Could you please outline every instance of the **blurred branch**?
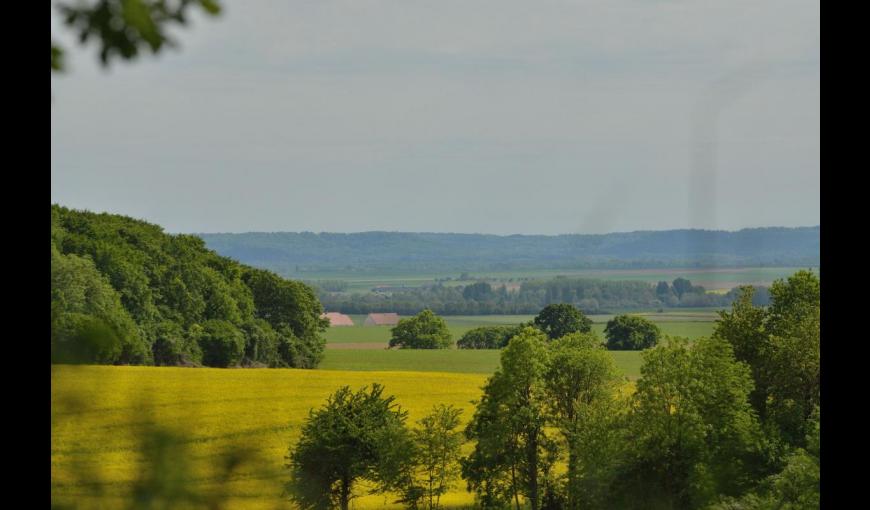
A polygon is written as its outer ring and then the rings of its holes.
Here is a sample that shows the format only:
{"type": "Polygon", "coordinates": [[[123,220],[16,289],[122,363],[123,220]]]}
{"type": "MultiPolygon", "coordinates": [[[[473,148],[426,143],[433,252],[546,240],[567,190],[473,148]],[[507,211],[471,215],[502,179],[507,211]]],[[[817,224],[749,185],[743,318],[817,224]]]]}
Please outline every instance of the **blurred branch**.
{"type": "MultiPolygon", "coordinates": [[[[217,15],[221,9],[217,0],[101,0],[90,4],[80,1],[74,4],[67,2],[58,3],[57,8],[63,18],[64,25],[75,32],[81,44],[94,39],[98,41],[100,62],[106,67],[114,59],[131,60],[138,56],[141,51],[150,50],[152,54],[157,54],[166,46],[174,47],[178,44],[168,35],[167,28],[173,24],[186,25],[191,6],[201,8],[206,14],[217,15]]],[[[63,59],[64,49],[52,41],[51,72],[60,72],[65,69],[63,59]]]]}

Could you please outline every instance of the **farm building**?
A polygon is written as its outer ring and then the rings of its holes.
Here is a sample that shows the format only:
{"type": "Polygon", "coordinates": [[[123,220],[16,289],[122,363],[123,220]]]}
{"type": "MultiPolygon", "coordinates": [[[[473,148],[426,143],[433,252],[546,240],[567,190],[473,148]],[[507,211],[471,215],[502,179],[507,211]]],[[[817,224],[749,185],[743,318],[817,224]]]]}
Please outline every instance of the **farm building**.
{"type": "Polygon", "coordinates": [[[398,324],[399,320],[398,314],[394,313],[370,313],[365,320],[364,325],[369,326],[394,325],[398,324]]]}
{"type": "Polygon", "coordinates": [[[330,327],[345,326],[354,326],[352,319],[347,315],[335,312],[321,314],[321,318],[325,318],[329,320],[330,324],[330,327]]]}

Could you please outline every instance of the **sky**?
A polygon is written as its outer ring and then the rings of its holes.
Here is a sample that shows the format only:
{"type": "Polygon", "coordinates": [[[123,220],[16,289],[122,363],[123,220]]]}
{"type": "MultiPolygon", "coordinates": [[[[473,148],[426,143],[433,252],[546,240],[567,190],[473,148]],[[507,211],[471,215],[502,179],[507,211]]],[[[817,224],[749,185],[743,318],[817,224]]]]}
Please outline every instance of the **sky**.
{"type": "Polygon", "coordinates": [[[222,0],[223,13],[215,18],[196,14],[189,25],[171,30],[180,47],[102,69],[94,44],[80,46],[52,13],[52,39],[66,45],[68,72],[51,78],[51,201],[68,207],[123,214],[159,224],[168,232],[312,231],[316,232],[407,231],[509,234],[557,234],[693,228],[734,230],[747,227],[820,225],[820,14],[817,0],[608,0],[604,1],[432,0],[222,0]]]}

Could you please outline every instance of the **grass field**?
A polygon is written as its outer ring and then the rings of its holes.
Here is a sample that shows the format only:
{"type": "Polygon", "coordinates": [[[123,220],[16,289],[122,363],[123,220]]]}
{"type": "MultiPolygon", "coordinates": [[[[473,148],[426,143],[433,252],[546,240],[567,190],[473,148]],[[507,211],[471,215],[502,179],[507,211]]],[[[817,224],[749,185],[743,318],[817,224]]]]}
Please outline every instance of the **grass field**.
{"type": "MultiPolygon", "coordinates": [[[[656,323],[664,334],[687,337],[693,339],[711,334],[714,326],[713,320],[717,317],[713,311],[680,311],[657,313],[643,313],[639,314],[656,323]]],[[[325,334],[328,344],[341,344],[358,343],[386,345],[389,341],[391,335],[389,326],[362,326],[365,319],[365,315],[350,315],[356,326],[329,328],[325,334]]],[[[454,341],[459,339],[468,330],[481,326],[500,325],[513,325],[531,320],[533,315],[486,315],[482,316],[450,316],[444,317],[453,336],[454,341]]],[[[603,337],[603,332],[606,322],[614,317],[612,315],[592,315],[593,330],[603,337]]]]}

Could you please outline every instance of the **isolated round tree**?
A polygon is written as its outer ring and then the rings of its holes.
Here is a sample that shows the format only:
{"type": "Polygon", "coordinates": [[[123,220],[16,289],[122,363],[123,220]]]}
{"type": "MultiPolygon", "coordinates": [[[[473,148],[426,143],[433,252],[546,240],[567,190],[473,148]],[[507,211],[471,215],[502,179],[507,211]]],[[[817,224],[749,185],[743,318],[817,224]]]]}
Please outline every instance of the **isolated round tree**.
{"type": "Polygon", "coordinates": [[[611,350],[641,350],[653,347],[657,344],[661,334],[659,328],[652,322],[642,317],[629,315],[620,315],[615,317],[607,323],[604,331],[607,342],[607,348],[611,350]]]}
{"type": "Polygon", "coordinates": [[[591,331],[592,321],[582,313],[579,309],[572,305],[567,303],[560,304],[552,304],[545,307],[534,319],[533,324],[547,334],[550,339],[555,339],[560,338],[568,334],[580,332],[583,333],[591,331]]]}
{"type": "Polygon", "coordinates": [[[416,316],[400,320],[397,326],[392,329],[392,337],[389,343],[389,347],[394,347],[416,349],[440,349],[449,348],[452,344],[452,337],[445,321],[436,315],[430,309],[425,309],[416,316]]]}
{"type": "Polygon", "coordinates": [[[302,429],[299,441],[290,451],[287,467],[292,475],[286,486],[291,499],[302,508],[311,509],[337,508],[347,510],[351,499],[356,496],[354,489],[361,481],[382,490],[398,484],[392,483],[398,474],[405,472],[413,454],[413,442],[405,424],[407,413],[396,404],[394,396],[383,396],[383,386],[374,383],[370,391],[365,387],[356,392],[345,386],[336,391],[320,409],[311,411],[302,429]]]}

